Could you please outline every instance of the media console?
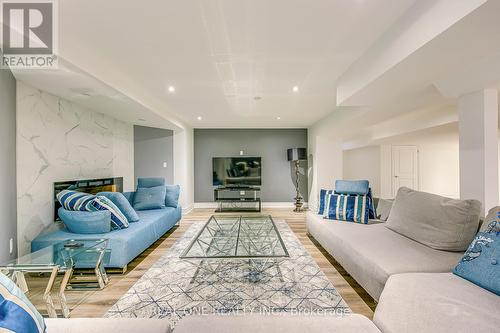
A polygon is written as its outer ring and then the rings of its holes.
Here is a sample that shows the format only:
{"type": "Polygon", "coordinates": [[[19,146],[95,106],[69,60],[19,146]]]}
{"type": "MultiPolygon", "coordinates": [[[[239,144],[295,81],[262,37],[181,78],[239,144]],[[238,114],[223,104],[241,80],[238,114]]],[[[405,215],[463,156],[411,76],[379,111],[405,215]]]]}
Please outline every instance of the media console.
{"type": "Polygon", "coordinates": [[[261,208],[260,187],[241,187],[243,186],[231,187],[222,186],[214,188],[214,201],[218,203],[218,207],[215,212],[261,212],[261,208]]]}

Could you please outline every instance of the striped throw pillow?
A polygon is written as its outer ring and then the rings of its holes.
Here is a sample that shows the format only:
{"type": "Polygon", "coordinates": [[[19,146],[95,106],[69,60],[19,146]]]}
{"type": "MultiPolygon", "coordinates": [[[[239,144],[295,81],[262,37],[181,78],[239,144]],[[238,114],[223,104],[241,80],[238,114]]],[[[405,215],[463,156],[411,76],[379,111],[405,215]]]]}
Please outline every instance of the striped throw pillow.
{"type": "Polygon", "coordinates": [[[357,195],[330,194],[326,196],[324,218],[335,220],[347,221],[365,224],[368,224],[369,216],[369,208],[367,196],[357,195]]]}
{"type": "Polygon", "coordinates": [[[0,331],[14,332],[40,333],[45,332],[46,327],[43,318],[32,304],[14,282],[0,272],[0,331]]]}
{"type": "Polygon", "coordinates": [[[129,222],[125,215],[121,211],[111,200],[104,196],[97,195],[87,206],[87,211],[97,211],[106,210],[110,211],[111,215],[111,225],[112,229],[121,229],[128,228],[129,222]]]}
{"type": "Polygon", "coordinates": [[[320,215],[324,215],[325,207],[325,202],[327,195],[332,194],[335,192],[332,190],[321,189],[320,191],[319,204],[318,214],[320,215]]]}
{"type": "Polygon", "coordinates": [[[58,200],[64,209],[68,210],[77,211],[87,211],[87,206],[96,196],[85,193],[71,190],[64,190],[60,192],[56,195],[58,200]]]}

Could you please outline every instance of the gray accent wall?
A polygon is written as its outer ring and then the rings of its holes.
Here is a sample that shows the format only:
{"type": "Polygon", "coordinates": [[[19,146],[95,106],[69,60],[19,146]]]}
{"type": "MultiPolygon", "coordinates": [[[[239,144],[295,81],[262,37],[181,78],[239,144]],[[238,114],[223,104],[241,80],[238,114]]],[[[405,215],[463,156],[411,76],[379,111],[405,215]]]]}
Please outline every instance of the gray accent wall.
{"type": "Polygon", "coordinates": [[[135,179],[136,183],[138,177],[165,177],[167,184],[173,184],[174,174],[173,169],[174,165],[173,154],[173,131],[164,129],[155,128],[140,126],[134,126],[134,159],[135,179]],[[166,167],[163,166],[166,162],[166,167]]]}
{"type": "Polygon", "coordinates": [[[0,188],[2,191],[2,198],[0,201],[0,263],[15,258],[17,254],[17,210],[16,167],[16,80],[9,70],[0,69],[0,188]],[[10,254],[10,239],[13,239],[13,252],[10,254]]]}
{"type": "MultiPolygon", "coordinates": [[[[294,181],[295,177],[294,170],[291,163],[287,161],[287,149],[297,147],[307,147],[307,129],[194,129],[194,196],[195,202],[213,202],[212,171],[212,157],[233,157],[240,156],[240,151],[244,151],[244,156],[262,157],[262,176],[261,197],[264,202],[292,202],[295,195],[294,181]]],[[[301,165],[300,187],[302,196],[307,200],[307,162],[303,161],[301,165]]]]}

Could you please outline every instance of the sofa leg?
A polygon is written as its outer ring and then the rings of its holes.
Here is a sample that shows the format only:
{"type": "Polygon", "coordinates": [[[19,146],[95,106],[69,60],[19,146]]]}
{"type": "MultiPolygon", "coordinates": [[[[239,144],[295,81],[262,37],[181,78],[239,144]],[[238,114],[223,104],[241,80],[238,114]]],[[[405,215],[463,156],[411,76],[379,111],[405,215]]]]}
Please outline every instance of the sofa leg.
{"type": "Polygon", "coordinates": [[[127,270],[128,265],[125,265],[122,269],[122,274],[124,274],[128,271],[127,270]]]}

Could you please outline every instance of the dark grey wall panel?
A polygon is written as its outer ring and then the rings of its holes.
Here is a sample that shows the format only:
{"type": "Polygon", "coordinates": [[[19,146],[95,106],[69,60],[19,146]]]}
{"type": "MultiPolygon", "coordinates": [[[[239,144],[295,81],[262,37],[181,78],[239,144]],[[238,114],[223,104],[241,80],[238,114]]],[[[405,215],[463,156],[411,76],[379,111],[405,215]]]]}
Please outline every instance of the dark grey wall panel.
{"type": "Polygon", "coordinates": [[[137,178],[142,177],[164,177],[169,184],[172,184],[174,176],[173,169],[173,130],[162,129],[139,126],[134,126],[134,163],[135,183],[137,186],[137,178]],[[163,166],[166,162],[166,167],[163,166]]]}
{"type": "MultiPolygon", "coordinates": [[[[194,129],[194,169],[195,177],[194,181],[195,202],[213,202],[212,169],[212,157],[226,157],[239,156],[241,150],[247,156],[262,156],[262,199],[266,202],[292,202],[295,195],[294,181],[294,171],[288,161],[286,152],[287,148],[300,147],[307,147],[307,129],[194,129]]],[[[301,192],[307,202],[307,180],[306,176],[307,162],[302,162],[301,167],[301,192]]]]}
{"type": "Polygon", "coordinates": [[[2,191],[2,198],[0,201],[0,262],[4,262],[15,257],[17,253],[17,209],[16,166],[16,81],[12,74],[9,70],[0,69],[0,188],[2,191]],[[13,243],[13,254],[10,253],[10,242],[11,238],[13,243]]]}

